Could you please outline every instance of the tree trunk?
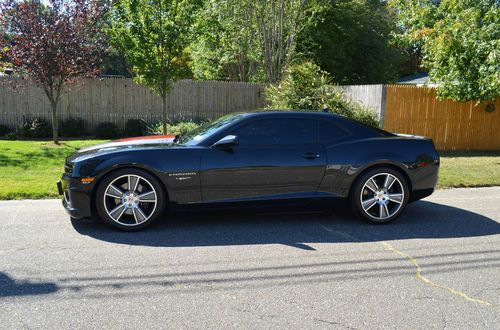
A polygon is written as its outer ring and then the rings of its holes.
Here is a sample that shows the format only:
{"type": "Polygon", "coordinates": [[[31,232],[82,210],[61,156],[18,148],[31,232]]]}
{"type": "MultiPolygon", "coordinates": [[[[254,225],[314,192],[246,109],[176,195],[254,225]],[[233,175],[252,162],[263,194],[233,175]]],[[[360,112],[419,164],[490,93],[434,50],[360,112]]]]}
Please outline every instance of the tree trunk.
{"type": "Polygon", "coordinates": [[[163,134],[166,135],[167,133],[167,123],[168,119],[167,110],[167,102],[166,104],[167,99],[167,95],[166,93],[162,95],[162,114],[163,130],[163,134]]]}
{"type": "Polygon", "coordinates": [[[57,102],[51,102],[52,110],[52,127],[53,141],[55,144],[59,144],[58,133],[58,129],[57,110],[57,102]]]}

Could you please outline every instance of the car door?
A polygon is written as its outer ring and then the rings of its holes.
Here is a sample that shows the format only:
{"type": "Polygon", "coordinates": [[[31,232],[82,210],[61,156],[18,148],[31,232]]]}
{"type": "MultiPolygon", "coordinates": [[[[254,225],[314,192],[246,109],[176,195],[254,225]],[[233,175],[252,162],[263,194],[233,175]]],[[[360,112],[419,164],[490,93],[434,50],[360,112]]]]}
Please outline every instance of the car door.
{"type": "Polygon", "coordinates": [[[316,192],[323,177],[326,165],[326,156],[322,147],[317,141],[317,121],[312,119],[294,118],[271,118],[267,119],[256,119],[233,130],[228,133],[237,136],[238,144],[225,147],[210,147],[204,151],[201,162],[201,182],[202,198],[204,202],[248,200],[261,200],[300,197],[310,197],[316,192]]]}

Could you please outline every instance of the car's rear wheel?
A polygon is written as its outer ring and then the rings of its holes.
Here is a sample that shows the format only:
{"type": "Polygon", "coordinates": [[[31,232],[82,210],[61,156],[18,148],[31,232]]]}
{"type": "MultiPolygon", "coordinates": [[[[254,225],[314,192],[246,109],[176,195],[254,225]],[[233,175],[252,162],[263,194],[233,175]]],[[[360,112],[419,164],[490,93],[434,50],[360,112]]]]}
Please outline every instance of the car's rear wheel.
{"type": "Polygon", "coordinates": [[[122,230],[132,231],[141,229],[153,223],[163,213],[165,202],[165,195],[157,179],[148,173],[138,169],[124,169],[112,173],[105,177],[98,187],[96,195],[96,207],[99,216],[104,222],[122,230]]]}
{"type": "Polygon", "coordinates": [[[409,199],[409,189],[405,177],[399,172],[390,168],[376,168],[365,173],[357,180],[351,195],[351,202],[355,213],[371,223],[386,223],[395,220],[404,211],[409,199]]]}

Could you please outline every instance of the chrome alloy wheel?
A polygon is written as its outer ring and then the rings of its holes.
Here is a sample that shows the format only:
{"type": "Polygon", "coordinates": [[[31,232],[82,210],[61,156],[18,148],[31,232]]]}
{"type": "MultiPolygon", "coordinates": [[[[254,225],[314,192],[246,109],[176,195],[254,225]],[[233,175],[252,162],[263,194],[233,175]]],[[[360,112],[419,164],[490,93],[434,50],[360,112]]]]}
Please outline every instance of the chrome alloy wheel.
{"type": "Polygon", "coordinates": [[[404,189],[402,184],[398,178],[389,173],[377,173],[368,179],[363,186],[360,197],[361,205],[364,211],[369,217],[382,222],[396,214],[400,209],[403,204],[404,198],[404,189]]]}
{"type": "Polygon", "coordinates": [[[125,226],[136,226],[148,220],[153,214],[157,206],[157,194],[152,184],[147,180],[141,176],[133,174],[120,176],[112,181],[106,188],[103,199],[104,208],[109,217],[115,222],[125,226]]]}

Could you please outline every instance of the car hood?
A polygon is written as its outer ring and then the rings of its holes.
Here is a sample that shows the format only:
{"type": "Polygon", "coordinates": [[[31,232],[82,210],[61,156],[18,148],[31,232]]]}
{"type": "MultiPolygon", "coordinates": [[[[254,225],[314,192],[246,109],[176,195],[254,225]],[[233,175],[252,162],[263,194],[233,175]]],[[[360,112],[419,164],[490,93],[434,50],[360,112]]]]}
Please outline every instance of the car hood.
{"type": "Polygon", "coordinates": [[[397,136],[404,138],[415,139],[419,139],[430,140],[430,138],[423,136],[416,135],[403,133],[393,133],[397,136]]]}
{"type": "Polygon", "coordinates": [[[156,145],[163,145],[172,143],[176,135],[157,135],[155,136],[146,136],[127,138],[121,139],[99,144],[84,148],[78,150],[77,153],[86,153],[92,151],[98,151],[104,149],[119,149],[123,148],[136,147],[156,145]]]}
{"type": "Polygon", "coordinates": [[[80,158],[103,152],[113,152],[119,150],[130,148],[136,148],[167,147],[172,145],[175,135],[157,135],[155,136],[146,136],[127,138],[112,141],[95,145],[80,149],[75,153],[66,159],[70,162],[80,158]]]}

